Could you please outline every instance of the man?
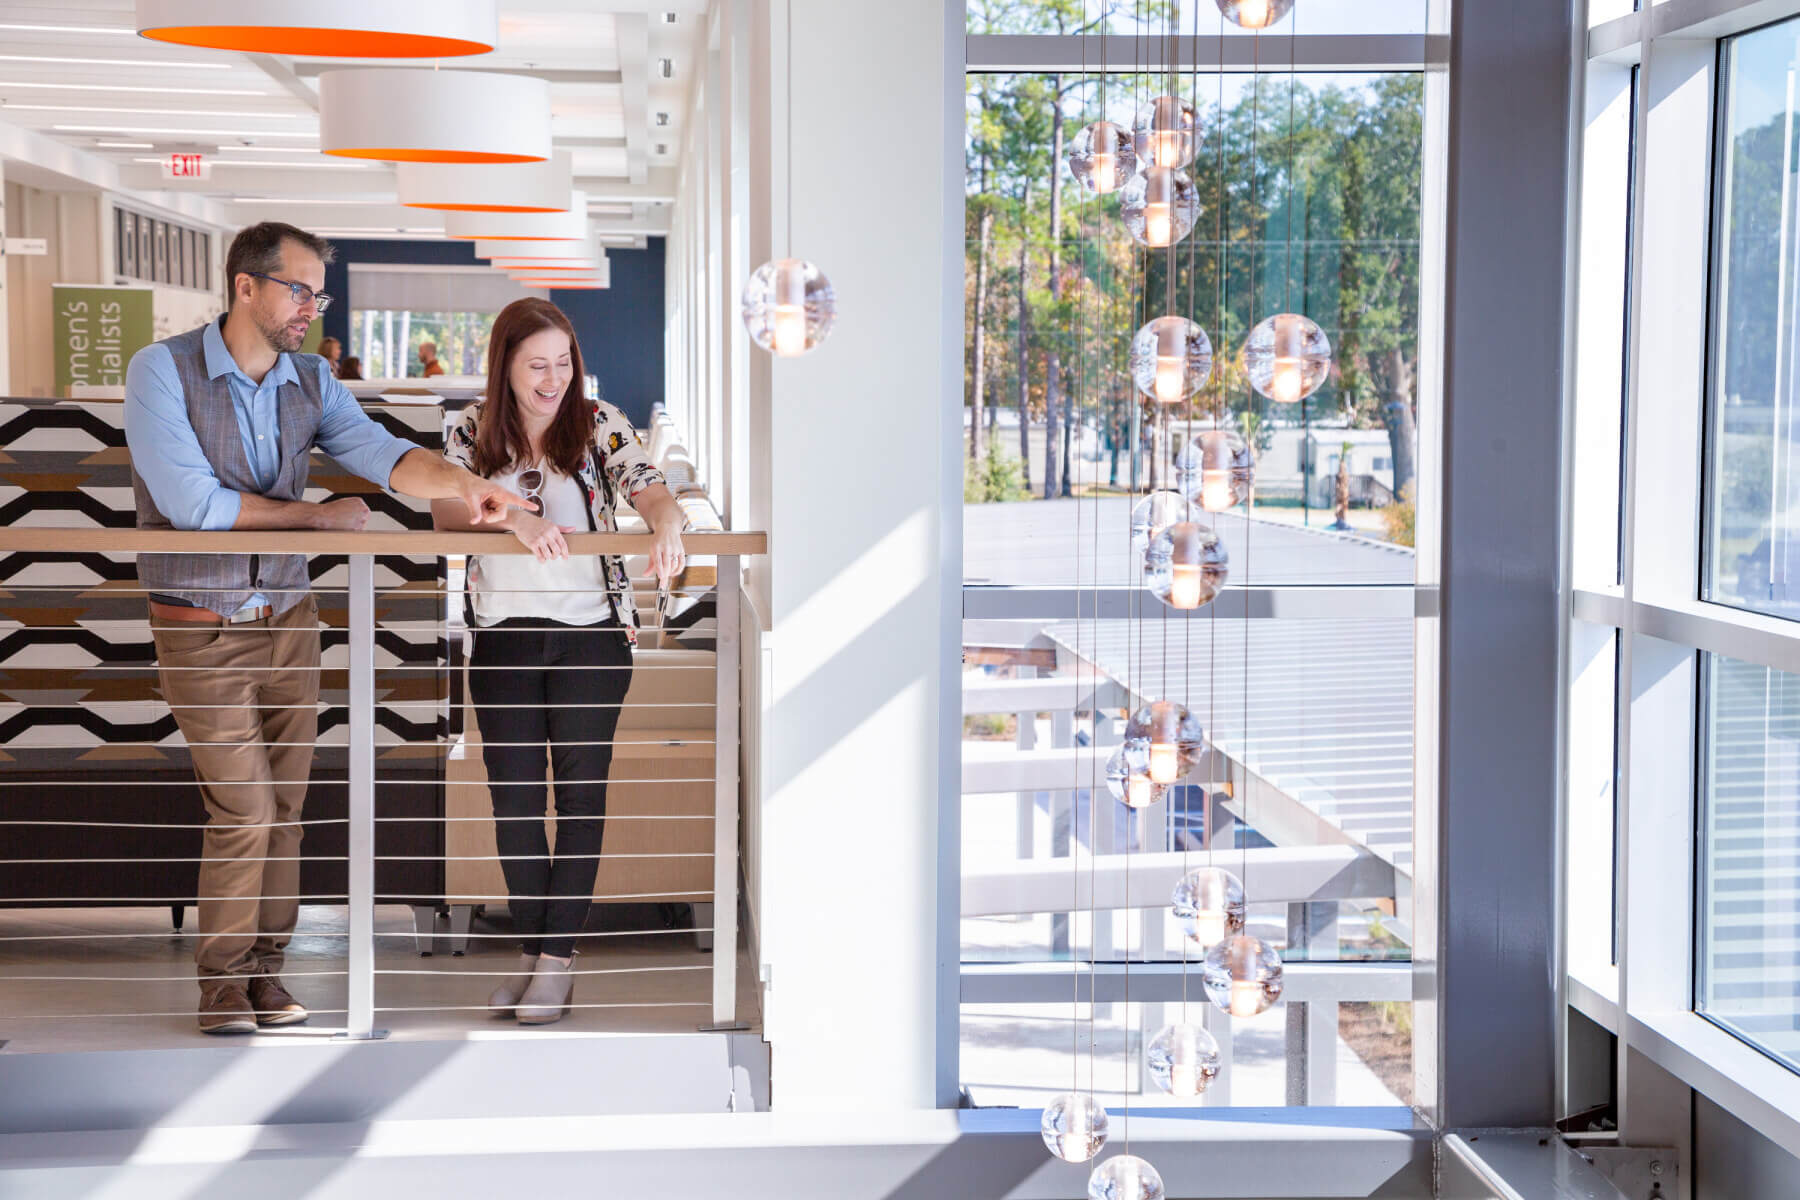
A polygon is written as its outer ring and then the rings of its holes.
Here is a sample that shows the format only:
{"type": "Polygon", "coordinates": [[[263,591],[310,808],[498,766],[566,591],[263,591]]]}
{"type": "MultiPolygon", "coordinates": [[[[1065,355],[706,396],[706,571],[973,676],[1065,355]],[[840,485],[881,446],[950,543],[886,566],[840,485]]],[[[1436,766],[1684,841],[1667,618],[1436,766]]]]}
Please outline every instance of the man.
{"type": "Polygon", "coordinates": [[[423,367],[423,376],[428,377],[445,374],[445,367],[437,360],[436,347],[433,342],[425,341],[419,346],[419,357],[423,367]]]}
{"type": "MultiPolygon", "coordinates": [[[[238,1033],[305,1020],[308,1014],[278,978],[298,914],[300,824],[317,729],[320,641],[304,555],[141,554],[137,570],[147,590],[162,691],[189,746],[209,816],[199,877],[199,1027],[206,1033],[238,1033]]],[[[386,431],[369,419],[320,357],[296,353],[312,321],[332,303],[321,291],[333,250],[327,242],[289,225],[263,222],[238,233],[225,261],[229,311],[211,324],[145,347],[128,364],[125,410],[139,528],[200,530],[363,529],[370,513],[361,498],[305,502],[310,451],[316,444],[348,470],[402,494],[424,499],[463,499],[474,523],[499,520],[512,504],[534,511],[536,506],[386,431]]]]}

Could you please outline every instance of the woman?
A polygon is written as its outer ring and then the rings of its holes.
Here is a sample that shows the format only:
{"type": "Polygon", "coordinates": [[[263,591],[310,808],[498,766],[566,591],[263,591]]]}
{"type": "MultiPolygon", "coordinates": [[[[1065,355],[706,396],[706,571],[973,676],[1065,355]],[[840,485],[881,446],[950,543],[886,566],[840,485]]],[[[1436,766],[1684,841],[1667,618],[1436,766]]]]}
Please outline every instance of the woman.
{"type": "Polygon", "coordinates": [[[338,378],[342,380],[360,380],[364,378],[362,372],[360,356],[350,356],[343,359],[340,367],[337,372],[338,378]]]}
{"type": "MultiPolygon", "coordinates": [[[[631,675],[636,621],[630,585],[620,557],[569,554],[565,532],[615,531],[614,499],[627,499],[653,529],[650,569],[665,580],[683,568],[683,515],[619,409],[584,395],[582,358],[567,317],[547,300],[528,298],[509,303],[493,324],[485,398],[467,407],[449,434],[446,456],[486,479],[510,481],[538,510],[512,512],[504,525],[531,553],[471,558],[467,577],[475,630],[469,688],[479,724],[511,911],[522,940],[519,967],[489,997],[490,1010],[528,1024],[549,1024],[565,1014],[571,1002],[575,940],[584,927],[597,872],[612,742],[631,675]],[[545,742],[551,744],[558,826],[554,855],[546,837],[545,742]]],[[[462,531],[472,529],[459,503],[432,503],[435,529],[462,531]]]]}
{"type": "Polygon", "coordinates": [[[334,377],[340,377],[341,366],[340,361],[342,350],[341,342],[335,337],[327,336],[322,339],[319,345],[317,353],[326,359],[330,367],[331,373],[334,377]]]}

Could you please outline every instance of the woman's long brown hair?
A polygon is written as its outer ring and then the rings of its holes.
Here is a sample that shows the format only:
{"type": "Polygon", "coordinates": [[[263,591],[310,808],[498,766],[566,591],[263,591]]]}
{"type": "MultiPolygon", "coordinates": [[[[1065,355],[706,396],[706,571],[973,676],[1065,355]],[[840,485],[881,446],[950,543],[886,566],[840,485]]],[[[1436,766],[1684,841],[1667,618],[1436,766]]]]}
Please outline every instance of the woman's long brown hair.
{"type": "Polygon", "coordinates": [[[475,474],[486,477],[511,468],[529,455],[530,446],[510,383],[511,362],[521,341],[548,328],[557,328],[569,336],[572,376],[560,407],[544,437],[545,459],[563,474],[573,476],[593,445],[595,423],[584,389],[584,372],[580,349],[571,324],[563,312],[545,299],[529,297],[510,302],[497,316],[490,336],[484,412],[478,427],[473,462],[475,474]]]}

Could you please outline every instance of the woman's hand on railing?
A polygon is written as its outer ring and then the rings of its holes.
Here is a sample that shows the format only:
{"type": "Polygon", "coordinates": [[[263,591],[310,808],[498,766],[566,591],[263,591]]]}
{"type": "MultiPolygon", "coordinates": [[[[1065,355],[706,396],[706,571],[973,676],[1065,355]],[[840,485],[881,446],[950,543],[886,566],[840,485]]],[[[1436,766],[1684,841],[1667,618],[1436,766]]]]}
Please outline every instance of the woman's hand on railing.
{"type": "Polygon", "coordinates": [[[511,531],[522,544],[532,550],[539,562],[546,562],[566,558],[570,552],[563,534],[575,531],[572,526],[564,526],[525,512],[517,512],[512,515],[510,526],[511,531]]]}
{"type": "Polygon", "coordinates": [[[654,530],[654,539],[649,558],[649,564],[652,575],[656,577],[660,585],[666,587],[684,568],[686,556],[682,539],[682,528],[679,523],[671,522],[654,530]]]}

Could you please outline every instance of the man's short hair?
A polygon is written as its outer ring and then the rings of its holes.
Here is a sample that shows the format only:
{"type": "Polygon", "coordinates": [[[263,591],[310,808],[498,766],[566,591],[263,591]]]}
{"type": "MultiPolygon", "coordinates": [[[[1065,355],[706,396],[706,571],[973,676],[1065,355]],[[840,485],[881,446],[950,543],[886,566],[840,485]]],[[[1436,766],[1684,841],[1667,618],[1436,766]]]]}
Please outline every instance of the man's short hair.
{"type": "Polygon", "coordinates": [[[231,308],[235,299],[235,280],[241,274],[274,274],[281,270],[283,244],[291,240],[314,254],[326,265],[335,262],[335,249],[327,240],[286,223],[276,222],[262,222],[244,228],[234,237],[227,254],[225,268],[227,310],[231,308]]]}

